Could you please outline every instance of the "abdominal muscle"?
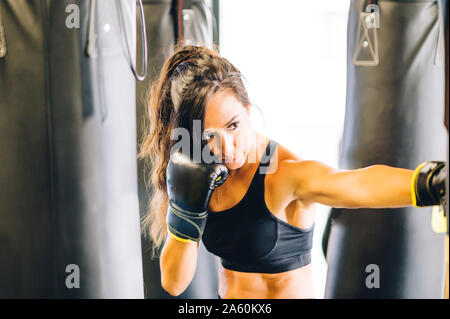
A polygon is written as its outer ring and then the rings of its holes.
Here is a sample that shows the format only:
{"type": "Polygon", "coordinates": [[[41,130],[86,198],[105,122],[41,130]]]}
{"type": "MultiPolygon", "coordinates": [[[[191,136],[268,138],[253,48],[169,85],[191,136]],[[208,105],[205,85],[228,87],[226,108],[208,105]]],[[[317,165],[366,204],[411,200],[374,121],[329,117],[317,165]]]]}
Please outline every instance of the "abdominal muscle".
{"type": "Polygon", "coordinates": [[[310,264],[300,268],[280,273],[271,274],[253,273],[247,273],[234,271],[226,269],[220,263],[219,268],[219,294],[221,298],[228,299],[292,299],[315,298],[312,280],[312,265],[310,264]]]}

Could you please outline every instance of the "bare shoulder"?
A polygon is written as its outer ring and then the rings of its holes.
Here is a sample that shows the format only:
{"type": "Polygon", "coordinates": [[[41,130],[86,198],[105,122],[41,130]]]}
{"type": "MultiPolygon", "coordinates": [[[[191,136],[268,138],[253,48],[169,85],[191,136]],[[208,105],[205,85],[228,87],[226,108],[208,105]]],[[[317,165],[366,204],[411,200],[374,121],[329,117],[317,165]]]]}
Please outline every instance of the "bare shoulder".
{"type": "Polygon", "coordinates": [[[306,200],[300,203],[297,191],[302,180],[307,180],[311,178],[308,167],[314,166],[314,161],[304,160],[302,157],[283,146],[279,144],[278,151],[274,155],[270,165],[269,171],[267,173],[265,184],[271,195],[272,203],[279,203],[280,205],[272,204],[272,207],[285,206],[294,200],[304,208],[312,203],[306,200]]]}
{"type": "Polygon", "coordinates": [[[285,161],[301,161],[304,159],[297,154],[296,154],[284,146],[279,144],[278,146],[279,158],[280,160],[285,161]]]}
{"type": "Polygon", "coordinates": [[[289,191],[295,192],[302,183],[304,186],[316,176],[330,170],[330,167],[316,160],[307,160],[283,146],[279,144],[278,153],[273,157],[278,157],[271,162],[268,178],[271,185],[277,187],[279,186],[289,191]]]}
{"type": "Polygon", "coordinates": [[[273,155],[268,171],[267,170],[266,182],[272,189],[276,189],[283,192],[289,192],[293,191],[295,182],[293,178],[293,173],[297,170],[296,166],[304,160],[301,157],[285,147],[279,144],[276,151],[273,155]]]}
{"type": "Polygon", "coordinates": [[[282,145],[278,145],[276,155],[275,153],[270,169],[269,174],[272,174],[274,178],[278,179],[279,178],[284,178],[292,172],[298,164],[304,162],[303,158],[293,152],[284,146],[282,145]]]}
{"type": "Polygon", "coordinates": [[[279,147],[278,162],[278,169],[280,174],[289,174],[287,175],[296,174],[294,175],[303,174],[314,174],[321,171],[327,171],[331,168],[323,163],[319,161],[315,160],[305,159],[296,154],[285,147],[280,145],[279,147]]]}

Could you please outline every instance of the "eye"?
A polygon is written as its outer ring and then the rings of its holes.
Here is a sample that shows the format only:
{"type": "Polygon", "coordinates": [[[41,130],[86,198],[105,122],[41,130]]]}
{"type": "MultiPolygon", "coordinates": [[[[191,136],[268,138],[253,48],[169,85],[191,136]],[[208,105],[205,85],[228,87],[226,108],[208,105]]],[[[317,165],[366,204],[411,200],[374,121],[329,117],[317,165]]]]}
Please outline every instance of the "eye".
{"type": "Polygon", "coordinates": [[[233,131],[238,128],[240,123],[238,122],[240,121],[236,121],[232,123],[227,127],[227,130],[233,131]]]}

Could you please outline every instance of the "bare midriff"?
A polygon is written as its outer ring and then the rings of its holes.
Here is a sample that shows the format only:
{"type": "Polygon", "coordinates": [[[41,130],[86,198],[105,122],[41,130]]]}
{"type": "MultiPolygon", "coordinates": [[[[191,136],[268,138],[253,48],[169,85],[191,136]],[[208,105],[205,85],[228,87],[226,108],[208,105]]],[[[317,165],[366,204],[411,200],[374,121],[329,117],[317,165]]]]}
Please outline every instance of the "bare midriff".
{"type": "Polygon", "coordinates": [[[249,273],[239,272],[223,268],[223,266],[219,265],[219,294],[221,298],[228,299],[294,299],[315,298],[312,280],[312,264],[306,266],[285,272],[272,274],[260,273],[249,273]]]}

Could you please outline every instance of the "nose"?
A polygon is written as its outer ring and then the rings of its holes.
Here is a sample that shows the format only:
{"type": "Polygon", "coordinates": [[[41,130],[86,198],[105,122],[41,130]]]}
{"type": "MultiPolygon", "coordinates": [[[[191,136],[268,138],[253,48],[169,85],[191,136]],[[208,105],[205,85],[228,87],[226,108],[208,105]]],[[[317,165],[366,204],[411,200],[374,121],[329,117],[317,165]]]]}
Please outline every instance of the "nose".
{"type": "Polygon", "coordinates": [[[226,161],[234,159],[235,145],[234,136],[225,132],[215,132],[213,141],[209,143],[210,149],[214,155],[226,161]]]}
{"type": "Polygon", "coordinates": [[[221,138],[222,150],[222,160],[223,158],[226,162],[230,161],[234,158],[235,154],[235,140],[233,135],[229,134],[223,134],[221,138]]]}

